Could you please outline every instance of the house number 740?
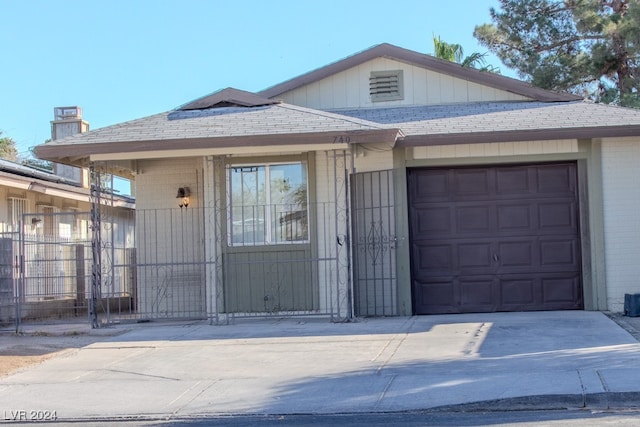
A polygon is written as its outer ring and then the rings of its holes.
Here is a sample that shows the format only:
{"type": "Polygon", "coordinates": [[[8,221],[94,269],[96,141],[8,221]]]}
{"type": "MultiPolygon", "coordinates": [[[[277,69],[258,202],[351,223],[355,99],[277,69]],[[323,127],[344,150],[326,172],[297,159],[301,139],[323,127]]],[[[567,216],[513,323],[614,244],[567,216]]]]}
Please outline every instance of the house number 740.
{"type": "Polygon", "coordinates": [[[333,143],[350,143],[350,137],[348,136],[335,136],[333,140],[333,143]]]}

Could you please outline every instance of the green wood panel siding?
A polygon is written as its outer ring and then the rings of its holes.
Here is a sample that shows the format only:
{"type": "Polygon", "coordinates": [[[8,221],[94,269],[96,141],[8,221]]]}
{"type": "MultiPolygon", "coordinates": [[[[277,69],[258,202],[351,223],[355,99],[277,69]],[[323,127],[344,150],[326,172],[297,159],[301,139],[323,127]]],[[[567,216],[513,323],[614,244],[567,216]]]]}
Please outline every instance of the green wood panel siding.
{"type": "Polygon", "coordinates": [[[224,257],[225,281],[225,312],[243,313],[294,311],[309,311],[318,309],[318,288],[314,279],[310,245],[290,245],[279,247],[255,247],[236,251],[228,250],[224,257]]]}

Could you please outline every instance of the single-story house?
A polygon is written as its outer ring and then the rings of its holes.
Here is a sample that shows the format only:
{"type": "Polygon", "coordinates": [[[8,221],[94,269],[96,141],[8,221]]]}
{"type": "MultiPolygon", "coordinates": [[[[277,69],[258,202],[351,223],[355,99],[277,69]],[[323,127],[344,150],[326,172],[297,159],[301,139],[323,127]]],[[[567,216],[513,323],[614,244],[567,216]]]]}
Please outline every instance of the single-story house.
{"type": "Polygon", "coordinates": [[[228,315],[263,315],[267,313],[324,314],[335,318],[444,313],[578,309],[622,311],[625,293],[640,292],[640,250],[640,111],[589,102],[571,94],[550,92],[504,76],[475,70],[388,44],[382,44],[256,93],[227,88],[180,106],[173,110],[39,145],[34,152],[41,158],[77,166],[99,165],[135,180],[137,197],[136,234],[139,310],[148,314],[206,316],[216,322],[228,315]]]}

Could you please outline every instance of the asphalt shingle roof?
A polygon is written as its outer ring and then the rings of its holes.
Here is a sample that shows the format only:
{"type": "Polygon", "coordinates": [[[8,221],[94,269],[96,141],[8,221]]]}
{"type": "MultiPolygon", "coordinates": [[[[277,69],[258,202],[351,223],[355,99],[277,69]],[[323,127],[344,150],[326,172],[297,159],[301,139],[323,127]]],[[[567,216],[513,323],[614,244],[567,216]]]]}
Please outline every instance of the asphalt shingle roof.
{"type": "Polygon", "coordinates": [[[172,111],[154,115],[49,142],[48,146],[76,144],[102,144],[114,142],[155,141],[170,140],[237,137],[251,135],[270,135],[299,134],[336,131],[341,132],[384,129],[386,126],[353,117],[347,116],[285,104],[277,104],[260,107],[226,107],[202,110],[172,111]]]}
{"type": "Polygon", "coordinates": [[[609,127],[633,125],[640,125],[640,110],[612,106],[579,101],[577,102],[498,102],[386,108],[342,110],[334,112],[344,115],[398,128],[406,135],[475,133],[480,132],[499,132],[553,129],[562,129],[598,127],[609,127]]]}
{"type": "Polygon", "coordinates": [[[333,136],[340,135],[340,142],[362,143],[371,142],[384,142],[406,146],[533,140],[537,139],[590,138],[640,135],[640,110],[591,103],[583,101],[553,102],[530,101],[526,102],[497,102],[323,111],[282,103],[250,107],[231,106],[189,110],[175,110],[75,135],[36,147],[36,154],[45,159],[79,158],[92,154],[206,148],[227,148],[232,152],[235,147],[299,144],[336,144],[333,136]],[[342,139],[342,135],[352,135],[348,138],[342,139]]]}

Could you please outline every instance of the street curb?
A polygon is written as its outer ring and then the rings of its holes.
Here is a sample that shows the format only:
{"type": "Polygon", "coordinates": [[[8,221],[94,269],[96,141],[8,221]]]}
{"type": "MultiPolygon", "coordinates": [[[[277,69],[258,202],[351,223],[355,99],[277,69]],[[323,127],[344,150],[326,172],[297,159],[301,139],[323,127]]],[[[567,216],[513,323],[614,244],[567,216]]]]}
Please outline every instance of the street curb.
{"type": "Polygon", "coordinates": [[[619,409],[640,409],[640,392],[633,392],[612,392],[581,394],[566,394],[536,395],[483,401],[453,405],[448,405],[425,409],[424,412],[457,412],[508,411],[549,410],[590,409],[598,410],[619,409]]]}

